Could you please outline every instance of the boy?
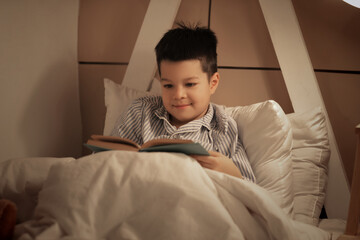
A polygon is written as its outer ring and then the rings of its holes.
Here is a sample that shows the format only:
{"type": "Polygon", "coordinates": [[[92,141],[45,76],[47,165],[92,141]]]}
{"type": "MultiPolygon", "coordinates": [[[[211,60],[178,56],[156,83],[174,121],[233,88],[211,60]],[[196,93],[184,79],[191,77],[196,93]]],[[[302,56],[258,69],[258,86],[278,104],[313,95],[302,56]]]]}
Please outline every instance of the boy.
{"type": "Polygon", "coordinates": [[[216,91],[220,78],[217,68],[217,55],[216,51],[217,39],[214,33],[206,28],[197,27],[191,28],[180,24],[179,28],[170,30],[164,35],[155,48],[160,79],[162,96],[145,97],[135,100],[121,120],[122,123],[114,128],[112,135],[128,138],[140,144],[155,138],[174,138],[189,139],[199,143],[210,152],[210,156],[193,156],[201,166],[255,182],[255,178],[242,145],[238,138],[238,133],[235,121],[224,113],[220,108],[210,102],[210,96],[216,91]]]}

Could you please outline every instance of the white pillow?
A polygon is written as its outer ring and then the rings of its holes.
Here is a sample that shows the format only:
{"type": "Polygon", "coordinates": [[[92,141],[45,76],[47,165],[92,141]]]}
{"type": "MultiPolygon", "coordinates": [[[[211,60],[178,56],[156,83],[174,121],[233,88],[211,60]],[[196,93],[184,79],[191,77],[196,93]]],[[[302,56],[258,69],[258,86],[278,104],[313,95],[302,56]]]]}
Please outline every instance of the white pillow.
{"type": "Polygon", "coordinates": [[[155,76],[151,84],[150,92],[158,95],[161,95],[161,87],[160,80],[156,77],[155,76]]]}
{"type": "Polygon", "coordinates": [[[105,102],[106,110],[105,123],[104,128],[103,135],[110,135],[117,120],[123,111],[125,111],[132,101],[140,97],[147,95],[151,95],[151,93],[130,88],[116,83],[109,79],[105,78],[104,80],[105,94],[105,102]]]}
{"type": "Polygon", "coordinates": [[[278,204],[287,214],[291,215],[293,207],[293,194],[292,187],[293,183],[291,155],[292,141],[292,133],[290,128],[290,124],[285,114],[279,104],[271,100],[247,106],[243,106],[226,108],[227,113],[231,115],[235,120],[237,124],[239,133],[248,156],[255,175],[257,179],[257,184],[268,190],[278,204]]]}
{"type": "Polygon", "coordinates": [[[322,207],[325,199],[325,191],[327,179],[327,172],[330,155],[330,149],[326,125],[325,117],[320,107],[303,113],[294,113],[288,115],[293,131],[293,148],[292,152],[293,156],[294,194],[294,218],[299,221],[317,226],[322,207]]]}

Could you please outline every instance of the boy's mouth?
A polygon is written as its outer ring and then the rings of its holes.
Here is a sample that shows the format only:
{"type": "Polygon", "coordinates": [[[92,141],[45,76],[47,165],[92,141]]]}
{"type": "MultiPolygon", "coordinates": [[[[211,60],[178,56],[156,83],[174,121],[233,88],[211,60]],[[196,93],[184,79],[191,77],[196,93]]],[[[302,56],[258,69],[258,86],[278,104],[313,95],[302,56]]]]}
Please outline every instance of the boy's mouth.
{"type": "Polygon", "coordinates": [[[172,106],[178,109],[183,109],[191,105],[192,104],[176,104],[178,105],[174,105],[172,106]]]}

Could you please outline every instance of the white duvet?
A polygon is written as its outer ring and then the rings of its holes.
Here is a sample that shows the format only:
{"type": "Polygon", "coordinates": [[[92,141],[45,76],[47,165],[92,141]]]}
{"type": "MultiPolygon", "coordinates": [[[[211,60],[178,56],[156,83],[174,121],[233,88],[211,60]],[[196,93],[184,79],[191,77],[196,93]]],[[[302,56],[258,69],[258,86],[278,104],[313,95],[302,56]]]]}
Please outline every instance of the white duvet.
{"type": "Polygon", "coordinates": [[[331,239],[330,234],[316,227],[295,221],[285,214],[274,202],[267,191],[255,184],[213,171],[204,169],[193,159],[182,154],[166,153],[141,153],[118,151],[110,151],[90,155],[76,160],[57,163],[52,166],[40,192],[34,216],[32,219],[16,226],[16,239],[168,239],[277,239],[317,239],[331,239]]]}

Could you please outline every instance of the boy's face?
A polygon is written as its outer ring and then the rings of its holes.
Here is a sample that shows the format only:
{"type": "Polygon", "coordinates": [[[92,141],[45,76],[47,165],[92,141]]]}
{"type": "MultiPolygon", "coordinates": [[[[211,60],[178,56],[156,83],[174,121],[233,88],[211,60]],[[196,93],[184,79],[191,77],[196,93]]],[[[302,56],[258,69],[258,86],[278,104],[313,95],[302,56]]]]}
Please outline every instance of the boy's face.
{"type": "Polygon", "coordinates": [[[215,91],[219,82],[219,74],[215,73],[210,79],[209,81],[207,73],[202,71],[200,60],[170,61],[165,60],[160,63],[162,98],[164,106],[170,115],[170,121],[174,126],[179,127],[193,120],[199,119],[206,114],[210,101],[210,97],[215,91]]]}

